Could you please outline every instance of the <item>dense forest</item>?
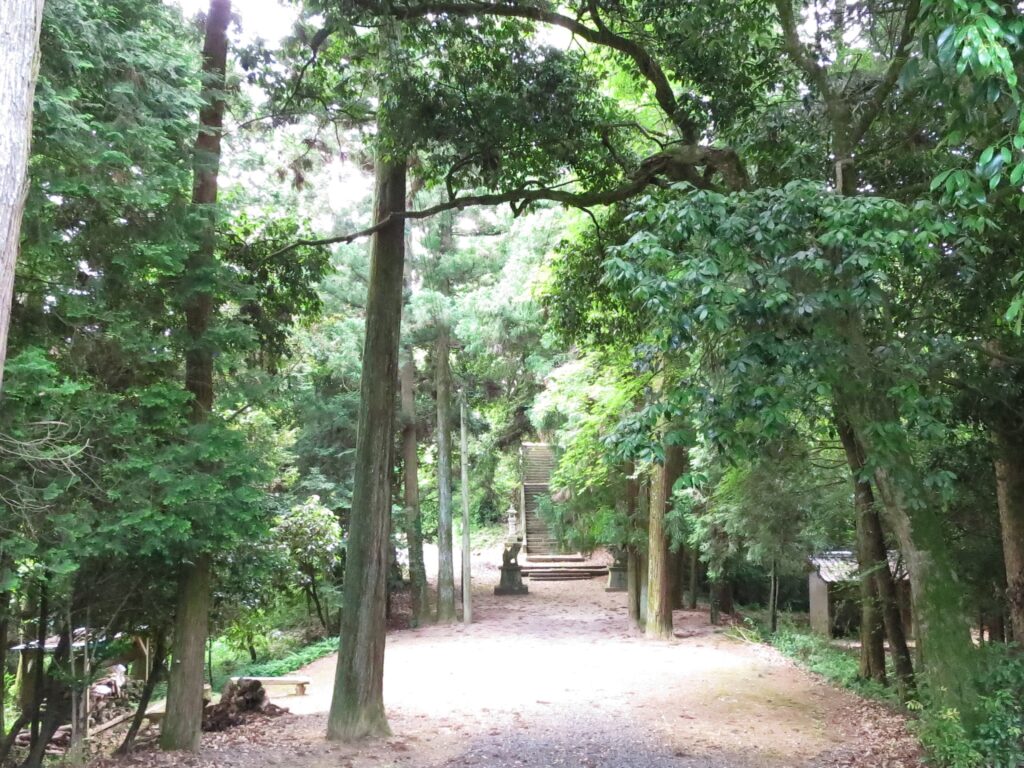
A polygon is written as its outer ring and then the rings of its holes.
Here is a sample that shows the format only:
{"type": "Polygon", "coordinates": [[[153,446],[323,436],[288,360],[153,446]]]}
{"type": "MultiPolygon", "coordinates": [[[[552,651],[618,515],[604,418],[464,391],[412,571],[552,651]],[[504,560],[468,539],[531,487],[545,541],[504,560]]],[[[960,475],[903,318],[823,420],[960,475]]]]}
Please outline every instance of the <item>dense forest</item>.
{"type": "Polygon", "coordinates": [[[278,40],[262,40],[246,26],[257,5],[214,0],[197,17],[163,0],[5,0],[0,7],[0,680],[0,764],[43,765],[51,738],[69,722],[74,743],[89,729],[90,690],[105,661],[131,659],[142,701],[121,749],[128,752],[152,697],[167,695],[159,745],[196,751],[215,648],[255,664],[279,652],[281,631],[304,627],[294,645],[341,637],[327,739],[350,741],[389,733],[382,692],[387,621],[395,595],[406,595],[410,625],[456,621],[459,499],[465,494],[474,531],[502,524],[518,496],[520,444],[536,440],[557,445],[556,488],[541,511],[568,548],[611,551],[627,569],[629,617],[652,640],[673,637],[673,608],[705,606],[714,622],[748,604],[762,605],[765,642],[807,604],[799,594],[813,554],[849,550],[858,562],[859,677],[907,709],[935,766],[1007,766],[1024,764],[1024,520],[1024,188],[1024,6],[1003,0],[567,0],[293,0],[278,40]],[[439,550],[436,590],[426,580],[424,544],[439,550]],[[903,577],[909,585],[912,621],[899,613],[903,577]]]}

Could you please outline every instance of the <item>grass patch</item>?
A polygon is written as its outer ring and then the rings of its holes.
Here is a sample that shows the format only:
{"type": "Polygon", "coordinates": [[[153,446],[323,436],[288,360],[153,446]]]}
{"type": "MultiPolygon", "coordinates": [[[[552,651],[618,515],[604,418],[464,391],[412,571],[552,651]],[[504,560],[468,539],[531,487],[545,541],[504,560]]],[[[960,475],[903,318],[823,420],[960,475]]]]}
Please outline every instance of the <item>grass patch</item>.
{"type": "MultiPolygon", "coordinates": [[[[282,649],[279,654],[256,662],[250,661],[247,655],[236,652],[218,657],[218,646],[222,645],[221,640],[214,644],[213,688],[219,692],[230,677],[279,677],[295,671],[325,656],[337,651],[339,641],[337,637],[328,637],[307,645],[282,649]]],[[[225,646],[224,651],[231,650],[225,646]]]]}
{"type": "Polygon", "coordinates": [[[286,675],[338,650],[339,639],[335,637],[329,637],[298,649],[280,658],[254,663],[250,662],[243,664],[236,668],[229,674],[224,674],[224,682],[230,676],[271,677],[277,677],[286,675]]]}

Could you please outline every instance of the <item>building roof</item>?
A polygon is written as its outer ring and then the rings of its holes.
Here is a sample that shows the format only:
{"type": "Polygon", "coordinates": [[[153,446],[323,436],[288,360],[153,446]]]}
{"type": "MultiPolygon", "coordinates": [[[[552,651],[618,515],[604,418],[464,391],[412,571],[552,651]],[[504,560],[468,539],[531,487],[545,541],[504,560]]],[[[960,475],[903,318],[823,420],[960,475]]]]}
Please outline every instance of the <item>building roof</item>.
{"type": "MultiPolygon", "coordinates": [[[[855,554],[849,550],[834,550],[821,553],[810,557],[809,561],[823,581],[827,583],[843,583],[857,581],[859,568],[855,554]]],[[[899,580],[905,580],[908,576],[899,552],[891,549],[888,553],[889,566],[895,577],[899,580]]]]}

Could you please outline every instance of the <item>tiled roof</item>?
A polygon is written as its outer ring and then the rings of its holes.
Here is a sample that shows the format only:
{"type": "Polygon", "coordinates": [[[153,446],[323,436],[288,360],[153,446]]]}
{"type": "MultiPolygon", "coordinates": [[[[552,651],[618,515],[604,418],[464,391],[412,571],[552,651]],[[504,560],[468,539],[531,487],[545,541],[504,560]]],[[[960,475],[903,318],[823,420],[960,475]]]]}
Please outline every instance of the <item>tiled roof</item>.
{"type": "MultiPolygon", "coordinates": [[[[841,583],[855,581],[858,577],[858,564],[855,554],[848,550],[835,550],[821,553],[809,558],[810,562],[823,580],[828,583],[841,583]]],[[[896,575],[897,579],[902,580],[908,578],[900,555],[897,551],[889,550],[888,555],[890,570],[896,575]]]]}

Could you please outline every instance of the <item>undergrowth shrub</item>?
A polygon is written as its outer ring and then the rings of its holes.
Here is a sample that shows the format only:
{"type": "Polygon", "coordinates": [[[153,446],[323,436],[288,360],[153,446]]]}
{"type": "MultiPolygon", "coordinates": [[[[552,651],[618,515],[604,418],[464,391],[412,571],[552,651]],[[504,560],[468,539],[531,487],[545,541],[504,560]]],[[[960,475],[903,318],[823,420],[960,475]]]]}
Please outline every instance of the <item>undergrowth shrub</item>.
{"type": "MultiPolygon", "coordinates": [[[[965,723],[959,711],[934,705],[926,687],[918,691],[919,699],[908,703],[907,708],[918,716],[911,724],[928,756],[928,764],[937,768],[1017,768],[1024,765],[1024,655],[1012,646],[997,644],[980,649],[978,714],[975,723],[965,723]]],[[[748,620],[736,636],[744,640],[761,640],[770,644],[805,668],[841,685],[873,698],[895,701],[894,691],[858,677],[859,661],[856,654],[838,647],[824,638],[789,627],[783,627],[773,636],[760,624],[748,620]]]]}
{"type": "Polygon", "coordinates": [[[978,689],[981,693],[976,724],[966,725],[958,711],[950,709],[940,709],[930,706],[927,690],[922,691],[921,704],[915,706],[920,712],[917,728],[922,744],[929,753],[931,764],[946,768],[1013,768],[1024,764],[1024,658],[1014,646],[990,645],[982,648],[978,689]]]}

